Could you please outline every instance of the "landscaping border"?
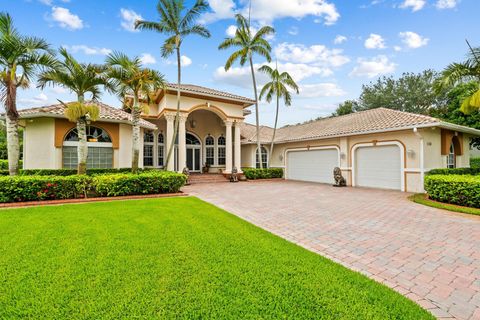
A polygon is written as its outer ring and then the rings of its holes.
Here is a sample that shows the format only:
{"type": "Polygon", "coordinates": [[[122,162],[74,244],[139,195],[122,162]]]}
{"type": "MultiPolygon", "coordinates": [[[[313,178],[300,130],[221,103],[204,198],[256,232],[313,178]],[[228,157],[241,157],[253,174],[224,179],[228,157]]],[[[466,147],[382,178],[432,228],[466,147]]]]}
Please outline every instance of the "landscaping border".
{"type": "Polygon", "coordinates": [[[462,206],[446,203],[441,202],[430,199],[427,194],[420,193],[409,196],[408,199],[415,203],[447,211],[451,213],[459,213],[465,215],[474,216],[480,218],[480,209],[462,206]]]}

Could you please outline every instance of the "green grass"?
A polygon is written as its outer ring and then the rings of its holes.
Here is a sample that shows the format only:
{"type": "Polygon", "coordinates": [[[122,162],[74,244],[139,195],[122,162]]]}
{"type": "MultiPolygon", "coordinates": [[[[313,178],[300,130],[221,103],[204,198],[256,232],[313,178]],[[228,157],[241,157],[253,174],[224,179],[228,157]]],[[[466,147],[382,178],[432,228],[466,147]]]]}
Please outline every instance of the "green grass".
{"type": "Polygon", "coordinates": [[[444,203],[432,200],[427,198],[425,194],[416,194],[411,196],[410,195],[409,199],[416,203],[432,207],[446,210],[456,212],[469,214],[476,215],[480,215],[480,209],[476,208],[467,207],[444,203]]]}
{"type": "Polygon", "coordinates": [[[384,286],[271,234],[211,205],[192,197],[186,198],[154,199],[0,210],[0,318],[103,319],[123,318],[138,319],[315,319],[434,319],[431,315],[414,303],[384,286]]]}

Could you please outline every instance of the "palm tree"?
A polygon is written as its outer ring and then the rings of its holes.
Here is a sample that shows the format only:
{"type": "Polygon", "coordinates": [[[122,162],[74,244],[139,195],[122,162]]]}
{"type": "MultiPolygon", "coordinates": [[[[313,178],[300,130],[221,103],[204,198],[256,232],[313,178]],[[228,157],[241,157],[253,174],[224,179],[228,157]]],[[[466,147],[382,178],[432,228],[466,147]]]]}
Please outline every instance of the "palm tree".
{"type": "Polygon", "coordinates": [[[51,67],[55,65],[55,59],[49,45],[45,40],[34,37],[27,37],[20,34],[14,26],[11,16],[7,13],[0,12],[0,100],[4,104],[6,113],[7,142],[9,170],[10,175],[16,175],[18,172],[19,155],[18,119],[19,117],[16,104],[17,88],[28,88],[32,80],[39,68],[46,67],[51,67]]]}
{"type": "Polygon", "coordinates": [[[109,68],[107,76],[111,86],[121,99],[125,99],[128,96],[134,97],[131,109],[133,127],[132,134],[132,173],[138,172],[140,136],[140,118],[142,111],[140,100],[150,102],[150,95],[165,86],[164,76],[157,71],[143,67],[140,58],[136,57],[131,59],[125,54],[119,52],[115,52],[107,56],[106,63],[109,68]]]}
{"type": "Polygon", "coordinates": [[[38,83],[38,87],[42,89],[48,85],[65,87],[77,95],[77,103],[66,104],[60,101],[65,107],[65,116],[72,122],[76,123],[79,142],[78,143],[78,174],[86,174],[88,152],[86,130],[87,124],[91,121],[96,121],[99,115],[99,111],[97,106],[89,104],[85,104],[85,94],[91,94],[91,101],[97,101],[101,94],[101,86],[109,88],[105,74],[106,69],[104,66],[87,63],[79,63],[73,56],[69,54],[65,48],[61,48],[59,51],[64,60],[58,62],[58,66],[49,70],[42,72],[39,76],[38,83]]]}
{"type": "MultiPolygon", "coordinates": [[[[250,65],[255,99],[257,148],[257,155],[261,160],[261,150],[259,130],[259,118],[257,86],[253,63],[253,55],[257,54],[265,58],[270,62],[271,58],[270,54],[271,50],[271,46],[264,37],[274,33],[274,28],[267,26],[260,28],[254,35],[250,26],[250,22],[240,14],[236,14],[236,19],[237,29],[234,37],[225,39],[219,46],[221,50],[233,47],[239,48],[227,60],[225,66],[225,71],[229,70],[235,61],[239,60],[241,67],[248,61],[250,65]]],[[[260,168],[262,168],[262,161],[260,161],[260,168]]]]}
{"type": "MultiPolygon", "coordinates": [[[[178,134],[180,110],[181,63],[181,45],[186,36],[193,35],[198,35],[205,38],[210,38],[210,32],[203,26],[196,23],[201,14],[208,10],[209,6],[208,2],[204,0],[196,0],[195,4],[189,9],[185,7],[185,0],[158,0],[157,8],[160,18],[158,22],[144,21],[136,21],[135,26],[136,29],[156,31],[167,35],[168,37],[164,42],[161,48],[162,57],[167,58],[176,51],[177,65],[177,107],[174,128],[174,132],[166,158],[165,167],[167,167],[178,134]]],[[[181,170],[184,168],[178,168],[181,170]]]]}
{"type": "Polygon", "coordinates": [[[468,114],[475,110],[480,108],[480,47],[472,48],[467,40],[467,44],[470,50],[465,61],[461,63],[452,63],[443,70],[439,78],[435,83],[435,88],[438,93],[448,88],[450,88],[460,83],[469,82],[473,80],[479,84],[478,90],[464,100],[461,106],[461,111],[468,114]]]}
{"type": "Polygon", "coordinates": [[[291,105],[292,98],[290,93],[287,88],[287,87],[295,91],[298,95],[299,91],[298,86],[290,75],[286,72],[280,73],[277,65],[274,69],[267,65],[264,65],[258,70],[266,74],[267,74],[271,81],[264,85],[260,93],[260,99],[265,98],[268,103],[270,103],[275,95],[276,101],[276,110],[274,127],[273,134],[270,146],[270,155],[273,155],[274,142],[277,126],[279,111],[279,105],[280,99],[283,99],[284,104],[287,106],[291,105]]]}

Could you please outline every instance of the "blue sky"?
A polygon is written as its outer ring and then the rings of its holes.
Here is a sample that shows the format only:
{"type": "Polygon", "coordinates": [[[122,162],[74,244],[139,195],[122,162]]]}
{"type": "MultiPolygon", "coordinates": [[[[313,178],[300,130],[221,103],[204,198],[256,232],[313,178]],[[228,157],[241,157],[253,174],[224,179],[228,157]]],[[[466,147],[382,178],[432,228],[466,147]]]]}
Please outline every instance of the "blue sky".
{"type": "MultiPolygon", "coordinates": [[[[361,86],[383,75],[399,76],[404,72],[419,72],[429,68],[440,70],[452,61],[462,61],[467,50],[465,38],[478,47],[480,35],[474,26],[480,6],[479,0],[252,0],[252,17],[254,28],[270,23],[277,32],[270,40],[273,48],[271,56],[278,60],[279,68],[290,73],[300,85],[301,95],[295,96],[292,107],[281,107],[280,124],[294,123],[330,114],[341,101],[358,97],[361,86]]],[[[159,49],[165,36],[153,32],[133,30],[132,25],[136,18],[157,20],[156,1],[130,0],[103,1],[81,0],[0,0],[0,10],[11,13],[18,29],[24,34],[43,37],[56,48],[66,46],[80,61],[101,63],[107,54],[116,49],[132,56],[142,56],[146,66],[160,70],[172,82],[176,81],[176,64],[173,56],[166,60],[160,57],[159,49]]],[[[210,0],[211,12],[201,18],[213,35],[209,40],[193,36],[186,39],[182,48],[183,62],[183,82],[210,87],[252,97],[251,79],[248,68],[237,65],[229,72],[223,71],[223,65],[231,51],[217,51],[218,44],[233,31],[233,15],[237,12],[247,12],[248,0],[210,0]]],[[[48,88],[42,91],[33,88],[19,92],[18,103],[20,108],[44,105],[55,103],[57,98],[68,99],[74,97],[62,89],[48,88]]],[[[272,125],[274,116],[274,106],[261,103],[260,123],[272,125]]],[[[102,98],[103,102],[119,107],[121,102],[115,97],[105,93],[102,98]]],[[[267,61],[256,56],[254,62],[260,66],[267,61]]],[[[266,79],[259,74],[261,84],[266,79]]],[[[251,115],[246,121],[254,122],[251,115]]]]}

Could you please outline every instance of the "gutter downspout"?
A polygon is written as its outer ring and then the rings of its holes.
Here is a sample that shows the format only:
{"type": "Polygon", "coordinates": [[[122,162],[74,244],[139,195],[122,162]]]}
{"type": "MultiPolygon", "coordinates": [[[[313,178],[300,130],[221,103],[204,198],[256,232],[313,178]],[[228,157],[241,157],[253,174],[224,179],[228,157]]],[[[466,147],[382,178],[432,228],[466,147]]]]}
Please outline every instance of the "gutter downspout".
{"type": "Polygon", "coordinates": [[[425,171],[424,164],[424,140],[423,136],[419,133],[417,127],[413,128],[413,132],[420,140],[420,154],[419,158],[420,162],[420,174],[422,189],[420,189],[424,192],[425,192],[424,187],[424,175],[425,171]]]}

